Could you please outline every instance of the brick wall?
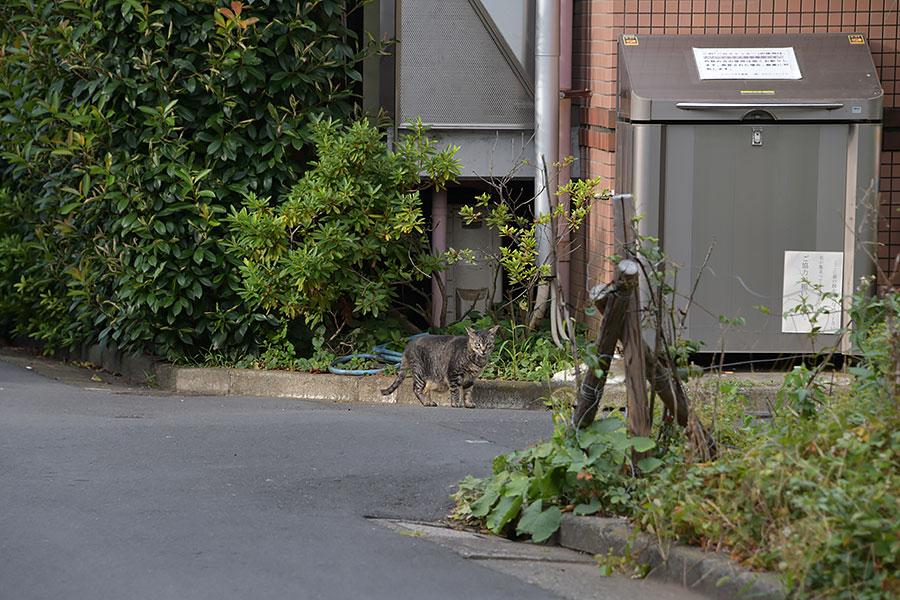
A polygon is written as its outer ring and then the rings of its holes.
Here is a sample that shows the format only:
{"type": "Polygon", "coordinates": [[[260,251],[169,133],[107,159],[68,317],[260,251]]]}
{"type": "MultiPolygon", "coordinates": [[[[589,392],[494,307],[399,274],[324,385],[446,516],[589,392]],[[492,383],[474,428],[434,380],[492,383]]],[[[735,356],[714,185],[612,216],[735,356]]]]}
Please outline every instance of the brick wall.
{"type": "MultiPolygon", "coordinates": [[[[614,189],[616,78],[616,41],[619,34],[719,34],[859,32],[866,34],[885,94],[885,135],[882,155],[878,258],[880,268],[886,273],[891,273],[894,260],[900,253],[900,112],[900,90],[898,86],[898,12],[900,5],[893,0],[574,0],[573,87],[589,89],[593,92],[581,105],[579,141],[582,147],[582,177],[604,177],[610,187],[614,189]]],[[[582,287],[587,279],[593,284],[606,279],[610,273],[605,259],[610,241],[610,214],[606,207],[599,207],[591,215],[579,261],[573,262],[572,280],[575,299],[583,301],[582,287]]]]}

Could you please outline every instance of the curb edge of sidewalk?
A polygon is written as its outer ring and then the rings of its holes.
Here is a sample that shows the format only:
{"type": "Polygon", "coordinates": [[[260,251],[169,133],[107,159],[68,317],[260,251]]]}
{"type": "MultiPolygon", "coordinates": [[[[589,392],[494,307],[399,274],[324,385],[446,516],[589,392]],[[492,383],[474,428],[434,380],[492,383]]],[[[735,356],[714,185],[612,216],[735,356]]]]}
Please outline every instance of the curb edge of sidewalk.
{"type": "Polygon", "coordinates": [[[678,542],[669,543],[664,556],[659,544],[646,533],[636,534],[625,519],[584,516],[565,514],[561,523],[559,535],[559,545],[595,555],[605,556],[611,551],[614,556],[626,556],[628,552],[626,548],[631,542],[632,548],[631,553],[639,552],[638,561],[651,567],[647,576],[656,580],[679,585],[717,600],[751,599],[782,600],[787,597],[787,592],[776,574],[765,572],[755,572],[741,566],[724,553],[707,551],[678,542]]]}

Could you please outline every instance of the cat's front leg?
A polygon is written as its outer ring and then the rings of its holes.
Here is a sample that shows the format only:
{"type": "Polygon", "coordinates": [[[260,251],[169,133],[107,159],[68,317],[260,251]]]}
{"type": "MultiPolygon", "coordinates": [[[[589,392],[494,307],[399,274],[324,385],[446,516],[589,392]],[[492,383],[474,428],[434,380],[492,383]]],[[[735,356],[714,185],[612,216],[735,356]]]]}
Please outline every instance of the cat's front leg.
{"type": "MultiPolygon", "coordinates": [[[[458,382],[450,382],[449,387],[450,397],[450,401],[451,407],[459,407],[463,405],[460,401],[460,387],[458,382]]],[[[465,390],[463,388],[463,398],[465,394],[465,390]]]]}
{"type": "Polygon", "coordinates": [[[471,400],[471,397],[474,385],[474,382],[463,387],[462,391],[463,397],[463,406],[466,408],[476,408],[476,404],[471,400]]]}

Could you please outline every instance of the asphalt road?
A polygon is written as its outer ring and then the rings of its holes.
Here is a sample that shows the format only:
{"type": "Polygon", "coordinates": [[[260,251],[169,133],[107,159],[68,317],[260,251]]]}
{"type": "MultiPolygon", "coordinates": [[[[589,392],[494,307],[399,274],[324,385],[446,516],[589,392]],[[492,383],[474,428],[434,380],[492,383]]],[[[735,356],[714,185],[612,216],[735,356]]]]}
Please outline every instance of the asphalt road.
{"type": "Polygon", "coordinates": [[[548,598],[691,598],[634,582],[598,578],[595,566],[565,559],[542,566],[529,561],[479,560],[420,535],[388,527],[374,518],[434,522],[448,514],[456,482],[467,474],[487,475],[493,456],[527,445],[552,431],[549,413],[310,403],[287,399],[180,397],[91,380],[90,372],[45,362],[32,369],[27,362],[0,355],[0,600],[210,599],[319,598],[407,599],[548,598]],[[553,578],[584,580],[578,585],[552,585],[553,578]],[[548,578],[535,577],[544,568],[548,578]]]}

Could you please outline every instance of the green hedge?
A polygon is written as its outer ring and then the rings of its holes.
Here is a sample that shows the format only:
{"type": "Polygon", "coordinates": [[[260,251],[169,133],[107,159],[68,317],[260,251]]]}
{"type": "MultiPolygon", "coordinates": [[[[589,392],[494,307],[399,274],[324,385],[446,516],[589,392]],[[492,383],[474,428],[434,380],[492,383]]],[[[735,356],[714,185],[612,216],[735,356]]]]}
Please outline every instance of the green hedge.
{"type": "Polygon", "coordinates": [[[274,319],[248,310],[236,292],[239,286],[236,261],[227,251],[227,229],[222,219],[248,192],[280,199],[299,177],[310,156],[306,124],[314,114],[341,118],[351,114],[361,59],[381,48],[359,39],[346,25],[344,2],[264,0],[249,4],[188,0],[146,3],[133,0],[8,0],[0,20],[0,244],[0,335],[30,335],[52,348],[98,341],[179,358],[205,347],[233,354],[254,348],[274,319]]]}

